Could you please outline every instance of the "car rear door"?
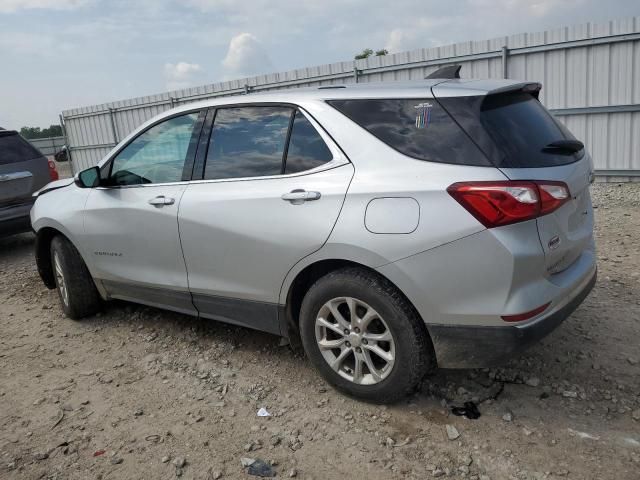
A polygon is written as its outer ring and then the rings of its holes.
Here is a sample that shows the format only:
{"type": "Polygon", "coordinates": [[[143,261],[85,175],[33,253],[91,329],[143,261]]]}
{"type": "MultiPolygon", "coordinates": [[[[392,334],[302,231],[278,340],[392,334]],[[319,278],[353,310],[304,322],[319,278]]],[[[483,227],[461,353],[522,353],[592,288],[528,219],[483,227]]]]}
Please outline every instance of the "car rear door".
{"type": "Polygon", "coordinates": [[[180,206],[179,227],[193,301],[202,316],[280,334],[277,305],[281,285],[288,271],[301,259],[319,249],[327,239],[338,217],[354,168],[316,122],[300,110],[290,106],[257,106],[220,108],[209,113],[215,119],[210,136],[198,150],[198,155],[203,154],[201,180],[191,182],[185,192],[180,206]]]}
{"type": "Polygon", "coordinates": [[[34,203],[30,195],[50,181],[49,169],[47,159],[35,148],[14,131],[0,130],[0,208],[27,203],[34,203]]]}
{"type": "Polygon", "coordinates": [[[145,130],[127,144],[103,168],[104,177],[100,186],[91,190],[84,209],[84,242],[94,278],[99,279],[111,297],[129,300],[191,314],[196,314],[188,290],[186,269],[180,245],[177,218],[180,201],[192,172],[193,160],[204,115],[196,112],[182,113],[163,120],[145,130]]]}

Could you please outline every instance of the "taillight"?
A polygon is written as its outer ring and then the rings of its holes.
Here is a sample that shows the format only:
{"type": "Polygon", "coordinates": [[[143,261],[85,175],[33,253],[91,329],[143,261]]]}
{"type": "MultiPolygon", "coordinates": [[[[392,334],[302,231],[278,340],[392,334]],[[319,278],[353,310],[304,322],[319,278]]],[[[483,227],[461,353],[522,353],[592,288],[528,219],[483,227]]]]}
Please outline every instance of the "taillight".
{"type": "Polygon", "coordinates": [[[478,182],[462,182],[451,185],[446,191],[455,199],[481,223],[488,228],[498,227],[528,220],[553,212],[570,198],[569,190],[566,184],[562,182],[542,181],[482,181],[478,182]]]}
{"type": "Polygon", "coordinates": [[[59,175],[56,168],[55,162],[52,160],[48,160],[49,173],[51,181],[54,181],[59,179],[59,175]]]}
{"type": "Polygon", "coordinates": [[[545,215],[556,210],[569,199],[570,196],[568,186],[562,182],[537,182],[541,198],[541,211],[540,215],[545,215]]]}

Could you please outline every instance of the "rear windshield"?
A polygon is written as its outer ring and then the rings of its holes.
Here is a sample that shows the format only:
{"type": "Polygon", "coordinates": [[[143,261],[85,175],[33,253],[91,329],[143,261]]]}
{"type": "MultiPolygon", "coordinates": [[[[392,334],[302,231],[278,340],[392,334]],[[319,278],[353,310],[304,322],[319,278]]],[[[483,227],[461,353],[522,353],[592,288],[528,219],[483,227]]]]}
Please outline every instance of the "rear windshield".
{"type": "Polygon", "coordinates": [[[408,156],[421,160],[462,165],[487,166],[491,165],[485,156],[435,99],[429,98],[422,99],[379,99],[329,100],[329,104],[392,148],[408,156]]]}
{"type": "Polygon", "coordinates": [[[545,109],[539,101],[529,94],[525,93],[509,93],[511,94],[491,95],[487,96],[482,104],[480,117],[482,124],[504,155],[502,166],[515,168],[534,167],[548,167],[569,164],[579,159],[585,151],[560,153],[544,151],[546,147],[559,140],[575,140],[574,136],[545,109]]]}
{"type": "Polygon", "coordinates": [[[584,149],[577,151],[548,148],[553,142],[576,139],[568,129],[553,117],[535,97],[528,93],[520,92],[505,93],[483,96],[455,97],[439,98],[437,99],[478,145],[496,167],[503,168],[524,168],[551,167],[573,163],[584,156],[584,149]]]}
{"type": "Polygon", "coordinates": [[[0,165],[15,163],[37,158],[42,156],[42,154],[30,144],[16,133],[0,133],[0,165]]]}

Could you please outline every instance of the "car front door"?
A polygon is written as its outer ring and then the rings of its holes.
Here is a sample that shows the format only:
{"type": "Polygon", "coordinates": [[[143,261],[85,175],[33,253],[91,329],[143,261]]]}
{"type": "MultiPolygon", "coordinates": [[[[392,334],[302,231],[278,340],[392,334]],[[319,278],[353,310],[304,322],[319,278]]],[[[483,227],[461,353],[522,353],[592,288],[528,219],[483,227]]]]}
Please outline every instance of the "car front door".
{"type": "MultiPolygon", "coordinates": [[[[278,301],[281,285],[288,271],[301,259],[319,249],[326,241],[337,219],[354,171],[353,166],[315,121],[300,110],[290,106],[263,106],[222,107],[208,114],[215,117],[209,139],[203,137],[207,145],[202,180],[192,181],[185,191],[180,207],[179,222],[182,243],[193,301],[202,316],[280,334],[278,319],[278,301]]],[[[198,155],[205,151],[200,145],[198,155]]]]}
{"type": "Polygon", "coordinates": [[[103,167],[101,185],[91,191],[84,210],[85,242],[88,247],[93,277],[101,281],[109,296],[188,313],[196,313],[188,290],[186,269],[180,245],[177,218],[179,204],[190,177],[203,119],[205,112],[193,112],[178,115],[164,120],[143,131],[122,149],[103,167]]]}

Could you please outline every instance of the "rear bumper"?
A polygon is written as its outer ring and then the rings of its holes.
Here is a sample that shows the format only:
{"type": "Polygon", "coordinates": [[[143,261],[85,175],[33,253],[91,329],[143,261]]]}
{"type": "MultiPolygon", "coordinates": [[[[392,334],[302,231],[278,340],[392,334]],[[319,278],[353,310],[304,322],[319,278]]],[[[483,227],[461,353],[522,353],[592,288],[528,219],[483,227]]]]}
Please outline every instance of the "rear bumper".
{"type": "Polygon", "coordinates": [[[593,274],[578,286],[566,304],[554,312],[532,323],[515,326],[480,326],[427,325],[434,345],[439,366],[445,368],[474,368],[496,366],[504,363],[507,359],[520,353],[546,336],[568,317],[583,301],[588,295],[596,283],[597,273],[594,268],[593,274]]]}

